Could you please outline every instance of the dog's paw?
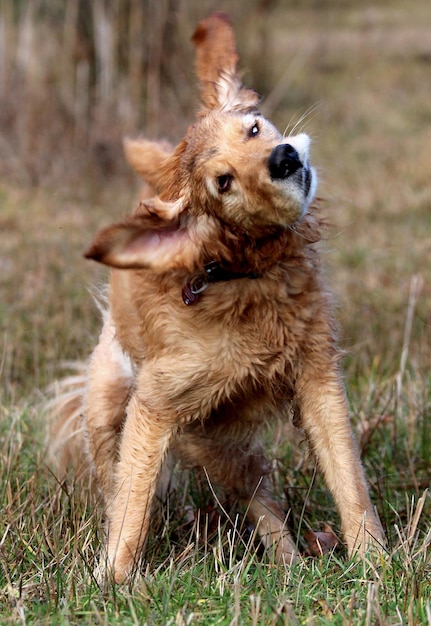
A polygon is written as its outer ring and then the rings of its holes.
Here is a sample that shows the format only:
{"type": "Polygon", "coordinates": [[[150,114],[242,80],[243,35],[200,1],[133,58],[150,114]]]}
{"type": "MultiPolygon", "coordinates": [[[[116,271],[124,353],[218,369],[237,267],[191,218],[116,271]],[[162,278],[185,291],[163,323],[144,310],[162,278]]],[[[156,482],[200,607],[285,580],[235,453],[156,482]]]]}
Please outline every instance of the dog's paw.
{"type": "Polygon", "coordinates": [[[101,557],[98,562],[92,573],[93,578],[97,583],[100,588],[104,588],[109,581],[109,577],[107,564],[106,557],[101,557]]]}
{"type": "Polygon", "coordinates": [[[357,536],[355,541],[352,545],[348,545],[348,549],[349,557],[353,560],[366,560],[372,563],[376,564],[380,563],[382,559],[387,553],[387,548],[385,536],[379,524],[377,524],[372,528],[361,528],[360,532],[357,536]]]}
{"type": "Polygon", "coordinates": [[[272,550],[274,555],[274,559],[277,564],[284,565],[289,567],[298,561],[299,554],[290,536],[291,535],[283,534],[282,538],[274,542],[270,549],[272,550]]]}
{"type": "Polygon", "coordinates": [[[111,562],[106,556],[100,557],[100,559],[96,567],[93,571],[93,576],[100,588],[104,588],[108,586],[123,584],[128,582],[131,577],[129,571],[125,568],[119,568],[117,561],[111,562]]]}

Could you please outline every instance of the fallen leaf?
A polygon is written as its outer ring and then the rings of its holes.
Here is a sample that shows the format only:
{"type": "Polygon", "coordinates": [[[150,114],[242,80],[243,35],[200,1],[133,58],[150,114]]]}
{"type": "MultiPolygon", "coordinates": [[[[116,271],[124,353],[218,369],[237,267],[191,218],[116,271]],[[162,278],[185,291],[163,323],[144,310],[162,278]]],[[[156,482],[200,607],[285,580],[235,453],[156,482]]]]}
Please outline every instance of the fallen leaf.
{"type": "Polygon", "coordinates": [[[321,556],[335,549],[340,542],[338,538],[329,524],[325,524],[322,530],[315,532],[311,530],[306,531],[304,534],[307,544],[306,555],[311,556],[321,556]]]}

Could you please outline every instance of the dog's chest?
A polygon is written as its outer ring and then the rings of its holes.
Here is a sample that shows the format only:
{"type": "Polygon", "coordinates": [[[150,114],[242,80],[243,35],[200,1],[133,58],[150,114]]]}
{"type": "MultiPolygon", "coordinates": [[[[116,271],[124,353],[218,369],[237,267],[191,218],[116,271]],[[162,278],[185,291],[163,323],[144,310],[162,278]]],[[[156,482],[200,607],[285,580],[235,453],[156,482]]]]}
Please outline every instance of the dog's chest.
{"type": "Polygon", "coordinates": [[[221,361],[233,367],[281,369],[297,357],[310,326],[314,307],[308,298],[290,294],[284,285],[259,284],[251,280],[210,286],[195,306],[186,307],[182,301],[180,288],[163,289],[158,285],[148,283],[140,298],[117,300],[113,311],[119,339],[125,350],[137,361],[150,358],[155,359],[168,355],[181,361],[189,359],[197,365],[221,361]]]}

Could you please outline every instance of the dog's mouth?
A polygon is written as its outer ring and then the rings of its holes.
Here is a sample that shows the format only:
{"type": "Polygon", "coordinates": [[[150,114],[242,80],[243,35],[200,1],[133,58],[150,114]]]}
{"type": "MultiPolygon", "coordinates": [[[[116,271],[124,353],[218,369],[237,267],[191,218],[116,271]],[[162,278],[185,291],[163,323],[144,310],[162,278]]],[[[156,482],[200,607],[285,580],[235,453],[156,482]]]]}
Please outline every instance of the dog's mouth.
{"type": "Polygon", "coordinates": [[[307,165],[302,168],[302,173],[301,171],[302,177],[302,185],[305,197],[308,198],[309,196],[312,184],[312,175],[311,168],[307,165]]]}

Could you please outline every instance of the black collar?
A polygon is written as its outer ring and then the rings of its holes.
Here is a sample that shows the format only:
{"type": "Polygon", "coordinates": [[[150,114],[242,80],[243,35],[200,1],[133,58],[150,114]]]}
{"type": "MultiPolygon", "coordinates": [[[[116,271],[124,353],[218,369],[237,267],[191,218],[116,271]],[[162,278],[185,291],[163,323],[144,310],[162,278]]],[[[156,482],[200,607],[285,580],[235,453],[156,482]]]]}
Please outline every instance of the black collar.
{"type": "Polygon", "coordinates": [[[204,266],[202,271],[194,274],[189,278],[183,288],[182,293],[183,302],[186,306],[190,306],[196,304],[200,298],[201,294],[207,289],[210,283],[223,282],[244,278],[255,279],[259,277],[259,273],[253,272],[245,273],[235,272],[225,268],[217,262],[212,262],[204,266]]]}

